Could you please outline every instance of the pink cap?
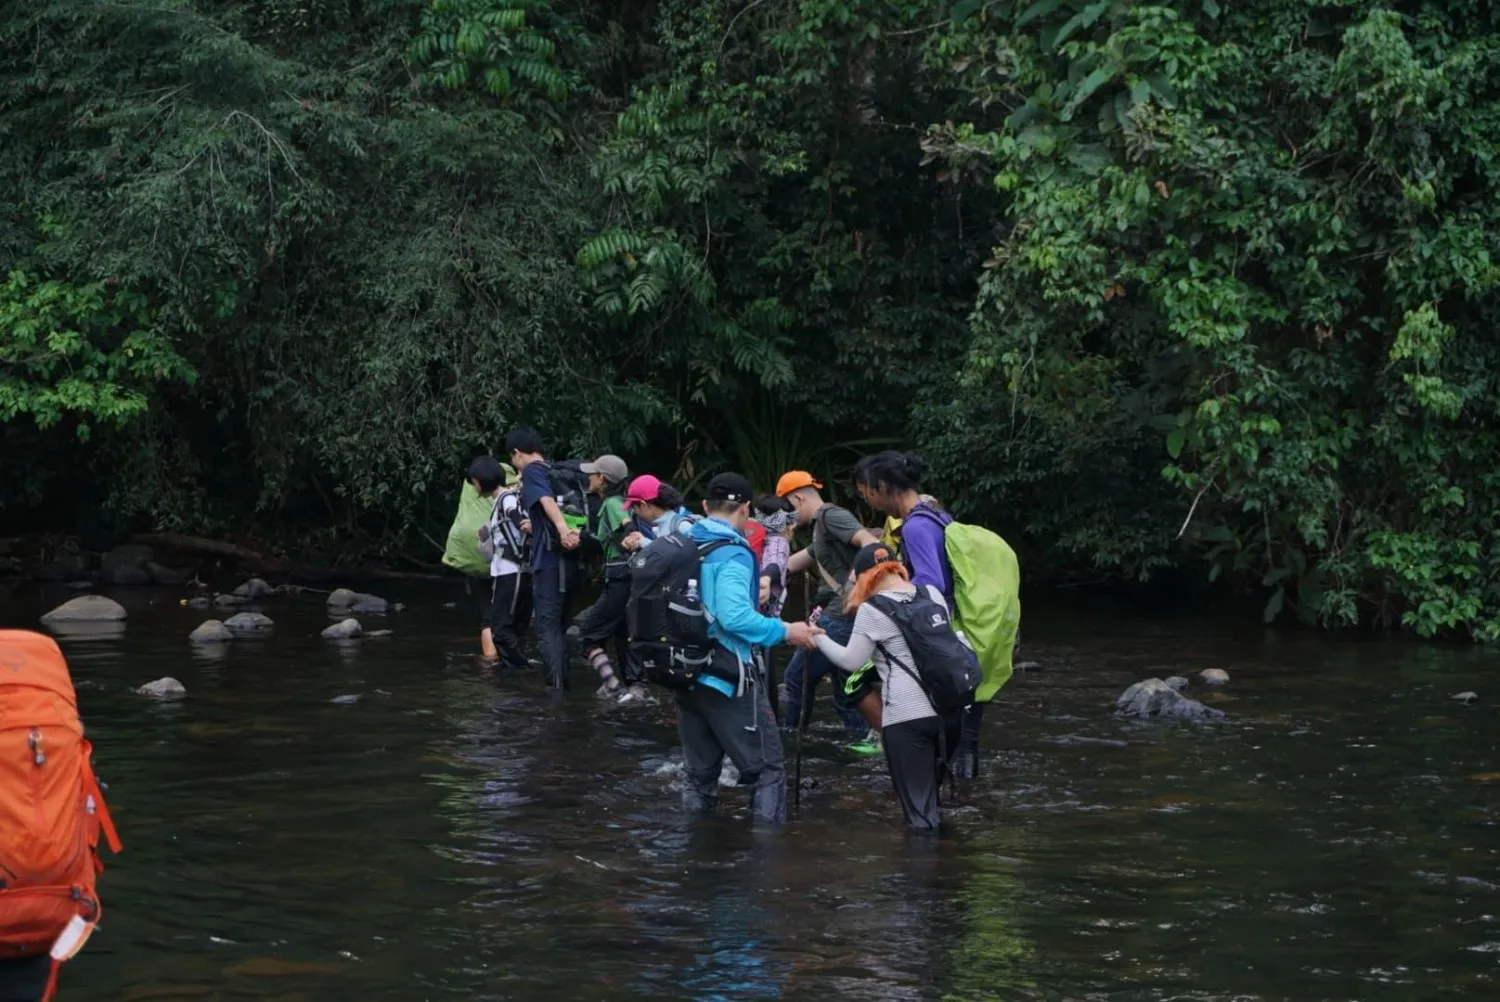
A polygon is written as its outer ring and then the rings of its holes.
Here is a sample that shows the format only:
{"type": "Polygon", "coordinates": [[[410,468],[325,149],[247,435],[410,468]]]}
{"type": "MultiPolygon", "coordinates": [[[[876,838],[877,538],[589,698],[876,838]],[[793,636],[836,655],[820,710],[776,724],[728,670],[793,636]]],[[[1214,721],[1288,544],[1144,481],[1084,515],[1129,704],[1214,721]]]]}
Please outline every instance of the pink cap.
{"type": "Polygon", "coordinates": [[[642,475],[631,481],[627,489],[625,503],[627,508],[643,503],[652,503],[656,501],[659,495],[662,484],[657,477],[650,475],[642,475]]]}

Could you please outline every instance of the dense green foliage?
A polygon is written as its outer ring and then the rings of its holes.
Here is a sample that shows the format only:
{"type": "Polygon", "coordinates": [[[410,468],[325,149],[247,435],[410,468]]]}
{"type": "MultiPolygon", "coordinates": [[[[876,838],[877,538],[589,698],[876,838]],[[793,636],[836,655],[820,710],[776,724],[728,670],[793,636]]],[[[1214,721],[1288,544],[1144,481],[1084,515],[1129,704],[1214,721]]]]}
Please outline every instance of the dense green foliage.
{"type": "Polygon", "coordinates": [[[402,547],[444,525],[460,465],[522,419],[546,429],[562,452],[612,447],[686,483],[726,461],[749,465],[760,480],[795,461],[835,472],[861,444],[903,439],[927,451],[951,505],[1006,532],[1026,558],[1028,576],[1145,578],[1170,570],[1259,589],[1267,611],[1335,625],[1362,621],[1500,637],[1497,325],[1500,312],[1500,14],[1484,0],[1410,2],[979,0],[277,0],[235,5],[198,0],[8,3],[0,27],[0,408],[4,511],[76,518],[103,504],[118,524],[402,547]]]}

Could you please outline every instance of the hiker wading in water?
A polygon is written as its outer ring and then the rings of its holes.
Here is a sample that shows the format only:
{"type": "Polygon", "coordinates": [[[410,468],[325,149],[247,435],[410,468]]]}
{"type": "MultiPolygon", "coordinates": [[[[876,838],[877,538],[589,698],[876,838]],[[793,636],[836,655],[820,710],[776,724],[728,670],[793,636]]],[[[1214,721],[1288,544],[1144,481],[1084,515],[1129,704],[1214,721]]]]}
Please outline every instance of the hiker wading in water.
{"type": "Polygon", "coordinates": [[[930,611],[948,612],[940,592],[933,586],[914,587],[904,566],[882,542],[863,547],[852,566],[856,581],[848,602],[856,610],[851,640],[842,646],[826,635],[815,638],[819,652],[860,681],[858,674],[871,661],[880,681],[879,695],[860,686],[861,706],[882,730],[882,741],[892,781],[908,824],[917,831],[936,833],[939,827],[939,785],[960,739],[961,714],[940,715],[926,694],[912,650],[892,613],[907,607],[925,616],[930,611]],[[934,604],[916,606],[920,600],[934,604]]]}
{"type": "Polygon", "coordinates": [[[520,472],[522,509],[531,527],[532,602],[538,643],[547,672],[549,689],[564,690],[569,687],[568,652],[564,629],[570,596],[579,572],[575,552],[580,544],[580,534],[568,526],[557,502],[549,476],[551,466],[545,459],[543,437],[533,428],[518,428],[506,438],[512,464],[520,472]]]}
{"type": "MultiPolygon", "coordinates": [[[[945,529],[954,520],[934,499],[919,490],[928,468],[921,456],[910,452],[886,451],[861,458],[855,469],[855,484],[864,500],[875,510],[900,521],[893,531],[900,558],[914,586],[936,588],[949,612],[955,608],[955,581],[945,542],[945,529]]],[[[978,737],[986,703],[976,701],[963,716],[961,739],[952,758],[952,771],[958,779],[974,779],[978,774],[979,760],[978,737]]]]}
{"type": "MultiPolygon", "coordinates": [[[[624,494],[629,473],[626,463],[615,455],[603,455],[592,462],[583,464],[580,470],[589,477],[590,491],[602,499],[584,535],[584,540],[599,547],[603,555],[603,583],[597,600],[576,617],[568,632],[577,642],[584,658],[600,678],[598,696],[618,699],[632,682],[625,632],[626,607],[630,593],[629,555],[621,546],[622,540],[634,531],[633,520],[626,510],[624,494]],[[604,645],[614,639],[617,659],[612,663],[604,645]]],[[[633,686],[637,699],[645,696],[645,688],[637,683],[633,686]]]]}
{"type": "MultiPolygon", "coordinates": [[[[862,526],[849,510],[824,501],[820,492],[822,485],[806,471],[789,471],[779,479],[775,493],[792,504],[798,526],[812,526],[812,544],[788,558],[788,575],[806,571],[816,575],[819,583],[811,621],[841,645],[848,642],[854,618],[843,607],[850,589],[849,576],[854,558],[862,546],[879,541],[874,533],[862,526]]],[[[817,650],[794,655],[785,672],[784,727],[804,729],[812,717],[812,695],[823,676],[832,675],[834,707],[856,751],[878,753],[878,733],[869,729],[863,716],[844,695],[844,683],[847,673],[837,669],[817,650]]]]}
{"type": "Polygon", "coordinates": [[[713,645],[709,665],[687,690],[676,695],[678,725],[687,777],[683,795],[685,809],[707,813],[716,807],[722,761],[727,754],[741,775],[741,784],[752,786],[752,812],[757,822],[780,823],[786,817],[786,779],[782,743],[762,677],[752,656],[752,648],[788,643],[809,647],[818,631],[803,623],[787,623],[758,613],[758,584],[754,557],[741,532],[750,512],[751,486],[745,477],[730,473],[718,475],[708,484],[704,518],[692,525],[691,538],[701,554],[701,597],[713,645]]]}

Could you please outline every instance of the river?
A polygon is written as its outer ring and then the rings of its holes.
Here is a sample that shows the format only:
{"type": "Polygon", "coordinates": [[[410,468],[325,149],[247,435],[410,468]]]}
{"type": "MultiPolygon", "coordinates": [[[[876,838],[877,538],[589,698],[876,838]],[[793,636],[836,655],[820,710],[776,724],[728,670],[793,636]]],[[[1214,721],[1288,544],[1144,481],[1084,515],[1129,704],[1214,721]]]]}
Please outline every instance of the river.
{"type": "MultiPolygon", "coordinates": [[[[390,592],[410,607],[388,619],[393,637],[339,645],[316,636],[328,619],[316,600],[267,600],[276,629],[208,656],[191,651],[185,635],[203,619],[166,590],[116,594],[132,611],[123,636],[63,638],[126,854],[105,860],[105,921],[85,952],[64,970],[62,998],[110,1002],[158,1000],[818,1000],[1351,1000],[1391,1002],[1500,997],[1500,787],[1495,654],[1472,649],[1270,633],[1238,623],[1156,620],[1080,610],[1027,611],[1023,657],[1042,666],[1013,680],[986,722],[984,775],[948,813],[950,831],[938,840],[907,837],[880,761],[841,748],[824,695],[804,750],[802,809],[782,831],[756,832],[745,823],[745,792],[725,789],[719,819],[690,822],[678,812],[671,707],[604,707],[581,685],[562,702],[548,699],[538,675],[487,677],[470,659],[475,611],[451,591],[390,592]],[[1112,698],[1135,679],[1226,668],[1232,684],[1208,695],[1228,718],[1212,726],[1127,723],[1109,714],[1112,698]],[[183,681],[188,699],[158,705],[132,689],[165,674],[183,681]],[[1484,697],[1471,707],[1449,699],[1463,689],[1484,697]]],[[[26,625],[62,595],[19,589],[0,605],[5,625],[26,625]]]]}

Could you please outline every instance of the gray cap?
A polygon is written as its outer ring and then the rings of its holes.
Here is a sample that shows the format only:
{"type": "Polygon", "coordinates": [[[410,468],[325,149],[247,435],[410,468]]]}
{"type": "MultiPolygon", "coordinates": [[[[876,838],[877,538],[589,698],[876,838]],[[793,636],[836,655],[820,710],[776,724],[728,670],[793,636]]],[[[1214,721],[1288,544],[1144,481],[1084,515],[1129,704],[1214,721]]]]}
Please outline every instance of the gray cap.
{"type": "Polygon", "coordinates": [[[620,483],[629,478],[629,471],[626,463],[619,457],[612,455],[602,455],[592,462],[582,464],[580,468],[584,474],[600,474],[613,483],[620,483]]]}

